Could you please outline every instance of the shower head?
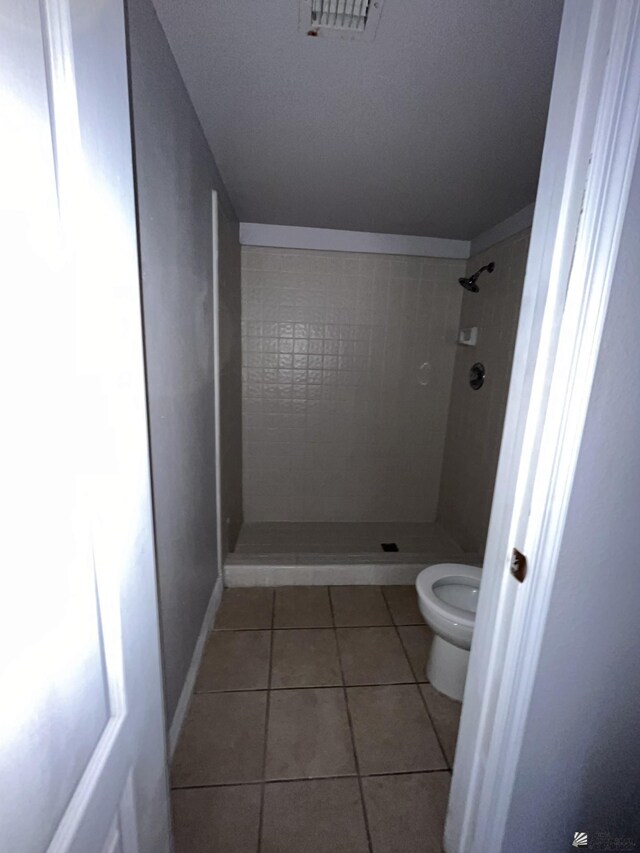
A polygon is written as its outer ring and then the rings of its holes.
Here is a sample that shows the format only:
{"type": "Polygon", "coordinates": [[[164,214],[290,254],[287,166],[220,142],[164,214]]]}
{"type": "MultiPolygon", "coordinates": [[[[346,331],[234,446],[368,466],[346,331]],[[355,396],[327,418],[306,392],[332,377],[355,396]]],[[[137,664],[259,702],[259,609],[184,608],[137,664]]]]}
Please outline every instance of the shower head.
{"type": "Polygon", "coordinates": [[[492,273],[495,268],[495,262],[490,262],[490,263],[482,267],[469,277],[462,277],[458,279],[460,285],[469,291],[475,293],[479,291],[479,287],[477,283],[477,280],[481,273],[485,271],[492,273]]]}

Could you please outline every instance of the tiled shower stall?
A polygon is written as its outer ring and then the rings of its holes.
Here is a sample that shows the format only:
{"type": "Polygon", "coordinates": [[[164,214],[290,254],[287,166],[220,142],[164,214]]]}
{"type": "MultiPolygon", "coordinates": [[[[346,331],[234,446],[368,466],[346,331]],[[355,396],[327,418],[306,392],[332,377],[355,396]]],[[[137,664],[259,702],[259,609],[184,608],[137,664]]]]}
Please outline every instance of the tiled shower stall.
{"type": "Polygon", "coordinates": [[[465,261],[244,247],[242,257],[244,393],[243,401],[245,522],[368,522],[391,521],[423,522],[435,520],[462,289],[454,284],[464,272],[465,261]]]}
{"type": "Polygon", "coordinates": [[[242,251],[243,452],[244,525],[229,564],[246,561],[251,554],[274,561],[294,552],[298,562],[329,555],[395,562],[428,557],[477,559],[483,551],[511,365],[528,242],[528,230],[468,260],[269,248],[245,246],[242,251]],[[456,281],[488,256],[497,263],[492,277],[484,276],[479,294],[466,293],[456,281]],[[486,359],[487,383],[479,392],[469,388],[466,375],[473,361],[486,359]],[[477,347],[463,347],[457,343],[460,326],[480,326],[477,347]],[[399,552],[383,553],[382,542],[398,545],[399,552]]]}

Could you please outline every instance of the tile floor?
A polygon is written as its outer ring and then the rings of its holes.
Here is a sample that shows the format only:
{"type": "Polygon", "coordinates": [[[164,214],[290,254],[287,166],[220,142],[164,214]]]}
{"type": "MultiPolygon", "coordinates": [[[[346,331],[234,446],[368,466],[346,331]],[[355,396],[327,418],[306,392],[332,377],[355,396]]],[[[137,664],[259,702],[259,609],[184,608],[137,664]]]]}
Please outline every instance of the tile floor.
{"type": "Polygon", "coordinates": [[[172,793],[176,853],[366,853],[439,853],[461,705],[437,693],[424,679],[431,633],[420,618],[413,587],[340,586],[226,589],[203,659],[192,702],[172,766],[172,793]]]}

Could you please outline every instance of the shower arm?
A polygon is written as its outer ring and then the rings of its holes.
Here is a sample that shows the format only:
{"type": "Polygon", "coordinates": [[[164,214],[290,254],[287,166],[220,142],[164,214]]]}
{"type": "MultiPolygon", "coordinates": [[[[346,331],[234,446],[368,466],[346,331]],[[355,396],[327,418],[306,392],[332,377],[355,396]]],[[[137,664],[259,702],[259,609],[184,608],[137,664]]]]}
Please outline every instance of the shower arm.
{"type": "Polygon", "coordinates": [[[479,292],[479,287],[476,282],[481,273],[485,271],[492,273],[495,268],[495,262],[492,261],[482,267],[469,277],[462,277],[458,279],[460,285],[471,292],[479,292]]]}

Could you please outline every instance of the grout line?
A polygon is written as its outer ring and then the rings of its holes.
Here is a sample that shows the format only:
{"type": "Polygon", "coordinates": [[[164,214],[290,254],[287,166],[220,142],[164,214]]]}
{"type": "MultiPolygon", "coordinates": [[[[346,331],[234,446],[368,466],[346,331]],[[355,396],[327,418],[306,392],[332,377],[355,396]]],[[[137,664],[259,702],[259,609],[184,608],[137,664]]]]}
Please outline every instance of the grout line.
{"type": "MultiPolygon", "coordinates": [[[[271,691],[276,692],[309,690],[335,689],[342,686],[342,681],[329,684],[293,685],[281,687],[233,688],[227,689],[202,689],[194,691],[194,695],[214,695],[244,693],[255,693],[271,691]]],[[[414,678],[410,681],[389,681],[366,683],[357,682],[345,684],[346,687],[368,687],[401,686],[412,685],[417,683],[414,678]]],[[[425,684],[429,682],[418,682],[418,684],[425,684]]]]}
{"type": "Polygon", "coordinates": [[[389,602],[382,588],[382,596],[389,614],[396,636],[397,637],[413,677],[413,683],[418,683],[411,660],[410,659],[408,653],[402,640],[402,637],[399,631],[399,626],[396,624],[389,602]]]}
{"type": "Polygon", "coordinates": [[[451,771],[452,768],[444,748],[443,743],[428,706],[427,701],[422,690],[418,686],[418,690],[428,717],[430,721],[447,768],[451,771]]]}
{"type": "MultiPolygon", "coordinates": [[[[258,628],[218,628],[214,629],[214,633],[239,633],[251,631],[267,631],[271,630],[284,631],[291,631],[296,630],[300,631],[305,630],[332,630],[334,626],[330,625],[309,626],[289,627],[274,627],[273,629],[264,627],[258,628]]],[[[357,626],[360,627],[384,627],[382,626],[357,626]]]]}
{"type": "Polygon", "coordinates": [[[265,716],[262,773],[259,820],[258,831],[258,840],[257,853],[260,853],[262,845],[262,835],[264,812],[265,788],[266,764],[267,752],[268,732],[270,709],[271,684],[273,651],[273,643],[274,633],[273,629],[275,617],[275,601],[276,591],[274,587],[272,591],[271,624],[270,631],[269,656],[268,671],[267,692],[265,716]]]}
{"type": "Polygon", "coordinates": [[[332,599],[331,594],[331,589],[329,589],[329,599],[334,629],[338,660],[342,684],[342,688],[345,704],[350,734],[360,796],[361,804],[367,839],[369,853],[373,853],[373,848],[366,807],[358,757],[357,752],[352,718],[350,710],[339,642],[332,599]]]}
{"type": "Polygon", "coordinates": [[[212,788],[263,786],[293,782],[297,782],[350,779],[355,779],[360,775],[362,779],[392,776],[424,775],[438,773],[452,773],[446,766],[442,768],[366,773],[360,774],[355,773],[338,775],[320,776],[312,776],[262,780],[254,780],[235,782],[222,782],[208,784],[173,786],[171,791],[198,790],[212,788]]]}
{"type": "Polygon", "coordinates": [[[356,746],[353,721],[349,704],[348,693],[335,617],[330,585],[327,585],[330,610],[333,627],[309,628],[284,628],[276,630],[333,630],[340,671],[340,683],[335,685],[310,685],[302,687],[287,687],[273,688],[272,677],[274,646],[276,588],[272,588],[271,617],[269,628],[242,629],[218,629],[224,631],[269,631],[269,654],[267,688],[242,689],[211,691],[198,691],[205,695],[218,695],[226,693],[253,692],[266,692],[262,777],[255,780],[197,785],[173,786],[173,791],[209,788],[253,786],[260,785],[260,804],[257,853],[261,852],[263,830],[266,786],[288,782],[353,778],[357,779],[367,838],[369,853],[373,852],[373,846],[362,779],[390,776],[422,775],[430,773],[451,773],[450,765],[424,696],[420,688],[399,630],[395,622],[383,587],[378,585],[391,619],[391,625],[339,626],[350,628],[392,627],[396,633],[415,680],[380,684],[348,685],[352,687],[377,687],[415,684],[417,688],[441,751],[444,766],[428,770],[420,769],[386,772],[361,773],[356,746]],[[341,687],[343,691],[354,759],[355,773],[338,775],[299,777],[284,779],[266,779],[266,765],[271,691],[334,689],[341,687]]]}
{"type": "MultiPolygon", "coordinates": [[[[451,766],[448,759],[440,736],[428,707],[424,694],[420,688],[420,684],[429,682],[418,682],[416,677],[414,682],[432,728],[447,768],[451,771],[451,766]]],[[[399,631],[399,627],[393,619],[393,615],[388,601],[383,591],[383,596],[391,617],[400,643],[410,667],[411,671],[414,675],[412,663],[402,640],[402,637],[399,631]]]]}

